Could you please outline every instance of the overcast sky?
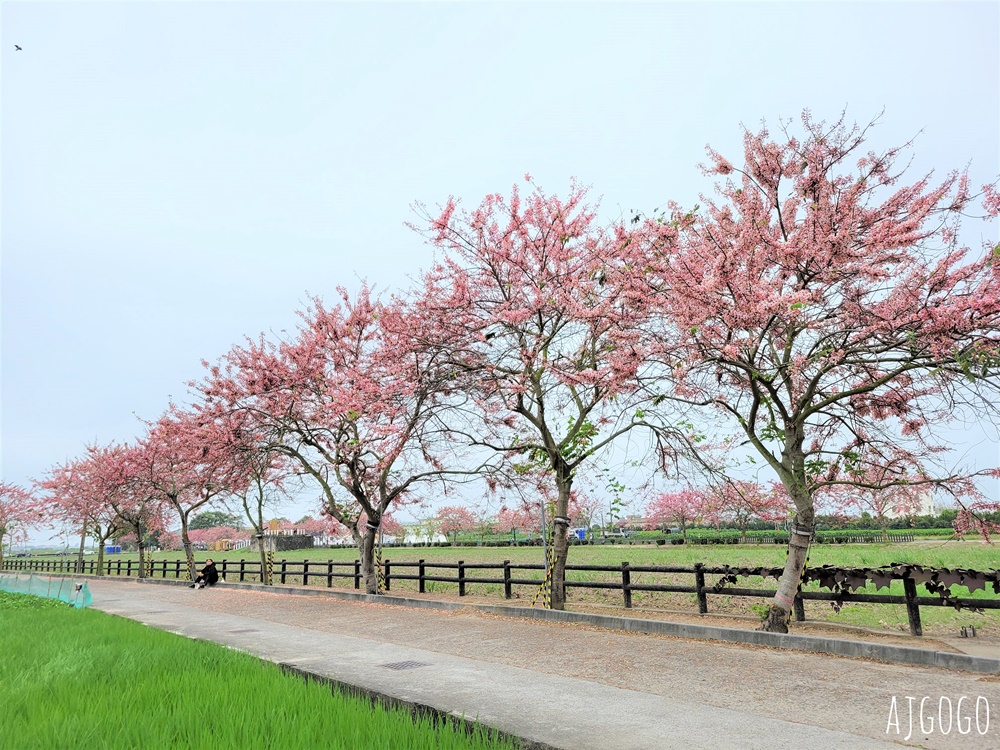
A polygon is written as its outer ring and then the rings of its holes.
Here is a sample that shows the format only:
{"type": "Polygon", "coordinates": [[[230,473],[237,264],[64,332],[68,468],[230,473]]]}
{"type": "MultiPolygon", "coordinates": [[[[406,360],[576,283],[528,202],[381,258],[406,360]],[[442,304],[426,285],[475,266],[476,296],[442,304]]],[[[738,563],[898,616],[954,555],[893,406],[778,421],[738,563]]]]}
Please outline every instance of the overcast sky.
{"type": "MultiPolygon", "coordinates": [[[[741,159],[741,125],[775,124],[809,107],[817,118],[834,119],[845,106],[850,120],[866,121],[886,110],[869,143],[878,150],[916,137],[912,174],[969,167],[974,186],[993,180],[1000,171],[1000,4],[989,3],[662,3],[4,2],[2,19],[2,478],[27,484],[57,462],[79,455],[87,441],[131,440],[142,431],[136,415],[153,419],[201,373],[200,359],[217,359],[244,336],[293,328],[307,294],[329,295],[364,278],[387,291],[404,286],[432,257],[422,239],[404,226],[415,200],[438,205],[452,193],[473,206],[488,192],[505,192],[528,171],[548,193],[565,194],[571,176],[591,186],[608,219],[629,208],[651,209],[673,199],[690,206],[710,185],[697,168],[708,142],[735,162],[741,159]]],[[[996,442],[974,429],[955,446],[983,466],[1000,464],[996,442]]],[[[965,240],[975,248],[998,229],[973,225],[965,240]]]]}

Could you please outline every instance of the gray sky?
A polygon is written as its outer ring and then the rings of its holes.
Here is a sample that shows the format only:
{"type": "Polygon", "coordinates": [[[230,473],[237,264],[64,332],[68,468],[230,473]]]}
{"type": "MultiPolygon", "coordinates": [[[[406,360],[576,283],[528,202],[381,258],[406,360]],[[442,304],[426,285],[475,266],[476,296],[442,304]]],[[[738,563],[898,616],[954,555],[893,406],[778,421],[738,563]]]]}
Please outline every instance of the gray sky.
{"type": "MultiPolygon", "coordinates": [[[[431,260],[430,249],[405,226],[414,200],[436,205],[452,193],[473,206],[488,192],[505,192],[528,171],[548,193],[565,194],[571,176],[592,186],[607,218],[634,207],[649,210],[672,198],[690,206],[710,185],[697,168],[708,142],[735,162],[741,158],[741,122],[751,128],[810,108],[818,118],[834,119],[845,106],[851,120],[866,121],[886,109],[869,143],[879,149],[917,137],[912,174],[970,166],[974,186],[1000,174],[1000,7],[997,3],[665,3],[9,2],[2,3],[2,477],[27,484],[54,463],[80,454],[86,441],[130,440],[142,431],[134,414],[152,419],[201,372],[200,359],[216,360],[245,335],[292,328],[308,293],[326,296],[363,278],[386,290],[402,287],[431,260]]],[[[973,431],[956,446],[982,465],[1000,463],[996,444],[973,431]]],[[[983,230],[976,225],[965,240],[977,250],[983,230]]]]}

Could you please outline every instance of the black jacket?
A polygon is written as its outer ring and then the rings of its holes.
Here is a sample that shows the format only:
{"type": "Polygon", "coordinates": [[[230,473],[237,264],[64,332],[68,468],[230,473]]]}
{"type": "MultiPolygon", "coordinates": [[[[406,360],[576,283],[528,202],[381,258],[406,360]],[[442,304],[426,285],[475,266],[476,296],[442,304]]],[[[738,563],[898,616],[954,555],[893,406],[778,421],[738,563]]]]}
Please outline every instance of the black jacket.
{"type": "Polygon", "coordinates": [[[214,563],[206,565],[200,572],[205,581],[209,585],[215,585],[219,580],[219,573],[214,563]]]}

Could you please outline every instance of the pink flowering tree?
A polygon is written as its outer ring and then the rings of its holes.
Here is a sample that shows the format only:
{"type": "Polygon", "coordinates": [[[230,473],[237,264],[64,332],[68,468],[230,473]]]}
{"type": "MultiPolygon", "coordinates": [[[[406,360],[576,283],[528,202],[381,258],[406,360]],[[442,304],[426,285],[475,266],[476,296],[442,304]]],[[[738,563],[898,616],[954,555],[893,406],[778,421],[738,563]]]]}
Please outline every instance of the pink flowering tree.
{"type": "Polygon", "coordinates": [[[475,520],[474,530],[480,542],[484,541],[486,537],[492,535],[497,532],[496,525],[496,520],[494,516],[486,505],[474,505],[469,509],[475,520]]]}
{"type": "Polygon", "coordinates": [[[707,172],[721,177],[714,198],[703,198],[704,207],[686,213],[672,205],[670,215],[642,224],[649,257],[642,275],[659,310],[644,326],[659,364],[655,400],[696,408],[724,432],[729,424],[772,470],[791,498],[795,519],[786,566],[763,629],[784,632],[814,527],[816,496],[829,486],[842,484],[880,490],[909,483],[917,466],[923,485],[968,483],[970,474],[945,467],[939,459],[944,446],[928,427],[948,423],[972,404],[980,417],[995,418],[1000,354],[1000,267],[991,251],[978,256],[958,243],[959,220],[973,199],[965,175],[953,172],[935,182],[929,175],[907,183],[896,163],[903,149],[863,151],[870,129],[817,122],[805,113],[801,138],[786,125],[776,139],[765,129],[745,133],[742,165],[710,149],[707,172]]]}
{"type": "Polygon", "coordinates": [[[45,478],[35,482],[41,493],[40,498],[44,505],[48,522],[83,530],[77,561],[77,572],[82,572],[85,537],[90,535],[98,545],[96,567],[97,575],[103,575],[104,552],[106,542],[122,533],[126,525],[109,501],[108,489],[104,481],[103,467],[98,464],[98,454],[88,450],[86,456],[52,467],[45,478]]]}
{"type": "Polygon", "coordinates": [[[263,340],[233,350],[199,387],[207,403],[220,402],[231,412],[247,412],[266,436],[268,449],[285,457],[322,489],[326,512],[349,529],[360,551],[367,593],[378,593],[373,551],[383,516],[392,508],[414,501],[416,488],[427,483],[475,475],[480,468],[456,469],[465,462],[455,458],[443,417],[454,404],[451,382],[454,369],[427,342],[435,339],[434,323],[398,300],[382,304],[365,288],[353,298],[341,289],[341,303],[330,308],[315,298],[294,340],[275,345],[263,340]]]}
{"type": "Polygon", "coordinates": [[[682,536],[686,540],[686,533],[689,526],[696,524],[709,514],[707,498],[704,492],[690,488],[676,491],[660,493],[647,504],[645,511],[647,522],[647,528],[654,528],[665,529],[675,525],[680,529],[682,536]]]}
{"type": "Polygon", "coordinates": [[[953,524],[956,534],[961,538],[968,534],[981,534],[986,541],[990,541],[992,536],[1000,534],[1000,523],[990,519],[988,515],[1000,513],[1000,503],[984,499],[975,499],[961,504],[953,524]]]}
{"type": "Polygon", "coordinates": [[[247,536],[247,532],[230,526],[222,526],[205,529],[194,529],[189,531],[189,538],[193,544],[211,545],[223,540],[228,540],[245,539],[247,536]]]}
{"type": "Polygon", "coordinates": [[[754,520],[773,521],[788,517],[788,495],[780,485],[766,486],[754,481],[727,479],[704,490],[705,517],[716,523],[729,523],[735,525],[741,532],[741,543],[745,543],[748,527],[754,520]]]}
{"type": "Polygon", "coordinates": [[[38,516],[32,494],[27,490],[15,484],[6,482],[0,482],[0,569],[2,569],[5,544],[8,546],[26,539],[28,528],[34,525],[38,516]]]}
{"type": "Polygon", "coordinates": [[[266,515],[273,515],[274,510],[288,496],[287,485],[293,474],[293,464],[286,454],[273,450],[270,444],[270,434],[266,426],[261,424],[255,413],[249,410],[232,410],[219,400],[198,404],[203,413],[212,415],[212,419],[225,426],[226,439],[220,447],[231,466],[231,471],[242,477],[244,481],[231,483],[225,503],[249,522],[260,559],[261,582],[265,585],[273,585],[273,570],[267,564],[268,546],[265,542],[266,515]]]}
{"type": "Polygon", "coordinates": [[[494,520],[494,529],[499,533],[511,533],[513,543],[517,544],[517,532],[521,530],[524,534],[537,533],[541,528],[541,520],[537,512],[532,512],[523,503],[510,506],[505,505],[501,507],[494,520]]]}
{"type": "Polygon", "coordinates": [[[451,426],[472,444],[493,449],[508,459],[516,483],[522,476],[542,476],[555,497],[552,608],[564,609],[570,497],[577,474],[586,468],[588,461],[635,427],[646,424],[631,400],[640,355],[636,348],[638,334],[623,322],[642,302],[621,272],[634,252],[629,234],[620,224],[606,230],[598,226],[595,209],[585,204],[585,189],[574,185],[565,201],[536,189],[523,199],[516,186],[508,200],[499,195],[488,195],[472,213],[462,212],[452,198],[436,216],[418,206],[426,224],[418,228],[441,253],[439,262],[426,274],[420,303],[426,319],[435,321],[470,403],[474,423],[451,426]]]}
{"type": "Polygon", "coordinates": [[[187,411],[172,408],[153,424],[134,456],[137,481],[141,484],[140,490],[157,499],[174,514],[180,524],[180,535],[187,562],[190,581],[196,576],[193,548],[189,532],[189,521],[193,515],[245,484],[246,477],[231,459],[232,433],[225,421],[214,419],[213,414],[197,407],[187,411]]]}
{"type": "Polygon", "coordinates": [[[311,516],[306,516],[290,525],[290,528],[294,528],[298,533],[316,536],[325,535],[332,529],[343,528],[339,523],[334,520],[331,524],[330,516],[324,516],[320,518],[315,518],[311,516]]]}
{"type": "Polygon", "coordinates": [[[573,526],[581,527],[589,530],[592,526],[597,515],[604,505],[603,500],[594,493],[575,490],[571,494],[569,506],[571,522],[573,526]]]}
{"type": "Polygon", "coordinates": [[[466,533],[475,530],[477,526],[477,517],[468,509],[461,506],[446,506],[439,508],[435,516],[436,525],[438,532],[446,536],[451,535],[453,543],[457,543],[457,537],[459,533],[466,533]]]}
{"type": "Polygon", "coordinates": [[[145,577],[146,573],[150,536],[159,534],[162,542],[166,527],[165,508],[157,491],[144,479],[148,454],[142,446],[126,444],[112,444],[105,446],[92,445],[88,447],[88,455],[95,482],[99,483],[104,498],[119,519],[127,533],[120,535],[118,540],[136,544],[139,560],[139,578],[145,577]]]}

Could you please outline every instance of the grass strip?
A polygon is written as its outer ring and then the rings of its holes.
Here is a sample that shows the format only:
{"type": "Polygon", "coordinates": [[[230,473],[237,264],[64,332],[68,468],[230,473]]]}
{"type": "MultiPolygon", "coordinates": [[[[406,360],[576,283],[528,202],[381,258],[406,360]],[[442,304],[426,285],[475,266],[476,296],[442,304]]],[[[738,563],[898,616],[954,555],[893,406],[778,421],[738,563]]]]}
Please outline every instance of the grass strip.
{"type": "MultiPolygon", "coordinates": [[[[983,570],[996,568],[998,563],[997,545],[943,540],[906,543],[874,543],[843,545],[812,545],[809,565],[816,566],[827,564],[848,567],[877,567],[896,562],[917,564],[929,567],[959,567],[983,570]]],[[[617,565],[626,560],[633,565],[693,565],[696,561],[711,566],[721,565],[772,566],[784,564],[787,545],[662,546],[632,545],[575,546],[570,549],[568,563],[572,565],[617,565]]],[[[481,547],[408,548],[385,548],[382,557],[401,562],[414,562],[423,558],[429,563],[441,562],[498,563],[508,560],[514,563],[541,563],[544,559],[541,547],[496,548],[481,547]]],[[[275,553],[276,570],[282,559],[293,561],[309,560],[317,564],[315,572],[319,573],[322,562],[351,562],[359,556],[356,548],[312,548],[275,553]]],[[[245,559],[249,565],[259,565],[259,555],[247,550],[229,551],[198,551],[195,555],[199,563],[210,557],[218,563],[223,559],[237,561],[245,559]]],[[[154,561],[184,560],[183,551],[171,550],[152,553],[154,561]]],[[[115,566],[118,561],[137,560],[135,552],[105,556],[115,566]]],[[[60,557],[46,557],[39,560],[65,559],[60,557]]],[[[94,556],[89,555],[85,557],[88,565],[94,556]]]]}
{"type": "Polygon", "coordinates": [[[39,750],[86,748],[92,750],[261,748],[271,750],[318,748],[337,750],[414,748],[448,750],[515,747],[482,729],[467,733],[462,727],[344,694],[318,682],[307,682],[286,674],[275,665],[212,643],[195,641],[92,610],[75,610],[62,603],[18,594],[0,593],[0,718],[0,748],[39,750]]]}

